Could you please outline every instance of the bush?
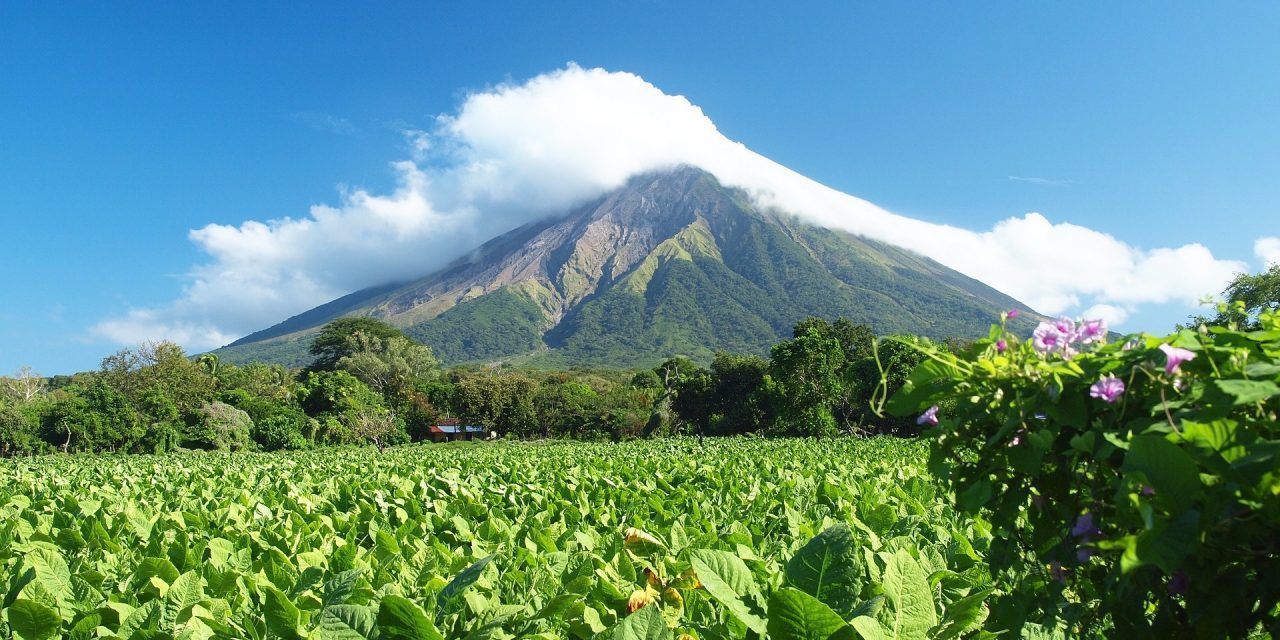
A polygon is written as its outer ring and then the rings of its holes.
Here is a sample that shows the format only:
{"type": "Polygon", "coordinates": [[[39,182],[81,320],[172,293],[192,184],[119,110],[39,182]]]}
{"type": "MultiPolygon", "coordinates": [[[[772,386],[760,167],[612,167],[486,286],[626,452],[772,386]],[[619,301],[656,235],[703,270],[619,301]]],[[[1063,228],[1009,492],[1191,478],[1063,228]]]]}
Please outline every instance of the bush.
{"type": "Polygon", "coordinates": [[[250,432],[251,437],[258,446],[265,451],[288,450],[299,450],[308,448],[309,442],[303,434],[303,429],[307,423],[307,417],[300,412],[281,411],[267,416],[259,421],[254,422],[250,432]]]}
{"type": "Polygon", "coordinates": [[[0,403],[0,457],[29,454],[40,450],[43,443],[39,440],[35,424],[18,407],[0,403]]]}
{"type": "Polygon", "coordinates": [[[216,401],[205,405],[197,412],[194,423],[188,431],[184,444],[198,448],[208,448],[220,450],[242,450],[251,446],[250,433],[254,423],[246,412],[224,403],[216,401]]]}
{"type": "Polygon", "coordinates": [[[1140,335],[1107,345],[1102,323],[1043,323],[1031,340],[1021,341],[999,326],[960,357],[938,348],[923,348],[928,360],[916,369],[888,407],[900,415],[925,410],[919,421],[932,425],[931,469],[953,488],[960,508],[986,517],[992,525],[991,571],[1007,592],[995,602],[988,628],[1020,629],[1027,620],[1059,627],[1070,635],[1132,637],[1245,637],[1260,631],[1280,634],[1280,426],[1280,315],[1270,310],[1260,313],[1258,330],[1244,331],[1223,327],[1180,332],[1164,338],[1140,335]]]}

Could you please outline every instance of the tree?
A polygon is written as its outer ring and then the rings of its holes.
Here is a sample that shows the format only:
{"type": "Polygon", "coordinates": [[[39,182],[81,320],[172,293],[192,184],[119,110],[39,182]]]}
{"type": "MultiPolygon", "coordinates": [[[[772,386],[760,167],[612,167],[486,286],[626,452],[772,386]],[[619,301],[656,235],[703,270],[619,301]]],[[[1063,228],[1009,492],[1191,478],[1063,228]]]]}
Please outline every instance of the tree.
{"type": "Polygon", "coordinates": [[[708,423],[708,434],[725,435],[758,431],[766,426],[771,418],[772,408],[762,390],[769,367],[769,362],[755,355],[735,355],[720,353],[713,360],[710,371],[711,386],[708,401],[713,415],[708,423]]]}
{"type": "Polygon", "coordinates": [[[1258,274],[1238,273],[1222,292],[1225,301],[1214,318],[1199,316],[1191,318],[1192,327],[1204,324],[1226,327],[1234,325],[1242,329],[1251,330],[1259,328],[1258,317],[1263,310],[1280,308],[1280,263],[1270,265],[1268,269],[1258,274]]]}
{"type": "Polygon", "coordinates": [[[46,391],[47,381],[28,366],[24,366],[11,377],[0,378],[0,393],[19,403],[30,402],[46,391]]]}
{"type": "Polygon", "coordinates": [[[438,371],[438,364],[429,347],[415,343],[402,336],[384,338],[358,331],[348,337],[347,355],[341,356],[335,367],[350,373],[388,399],[403,394],[415,380],[432,378],[438,371]]]}
{"type": "Polygon", "coordinates": [[[41,422],[42,439],[64,451],[132,451],[142,441],[146,428],[137,412],[125,396],[101,379],[92,379],[87,387],[73,385],[58,393],[41,422]]]}
{"type": "Polygon", "coordinates": [[[351,428],[356,436],[374,444],[380,452],[384,450],[389,440],[398,430],[398,425],[395,416],[384,409],[372,408],[365,408],[350,414],[351,428]]]}
{"type": "Polygon", "coordinates": [[[244,450],[251,445],[250,433],[253,426],[252,420],[247,413],[228,404],[215,401],[204,406],[199,410],[196,423],[187,435],[187,443],[223,451],[244,450]]]}
{"type": "Polygon", "coordinates": [[[16,406],[0,401],[0,457],[7,457],[35,452],[41,448],[36,432],[35,426],[27,415],[16,406]]]}
{"type": "Polygon", "coordinates": [[[204,366],[189,359],[181,347],[173,342],[144,342],[134,349],[125,349],[103,359],[99,376],[109,386],[126,397],[135,408],[141,410],[144,398],[148,393],[159,392],[169,396],[183,415],[192,415],[213,398],[215,380],[204,366]]]}
{"type": "Polygon", "coordinates": [[[337,367],[339,360],[354,353],[358,345],[351,340],[357,333],[380,340],[385,340],[395,337],[409,339],[402,331],[383,321],[369,317],[362,316],[339,318],[328,323],[322,327],[310,345],[309,352],[316,358],[310,368],[314,370],[331,370],[337,367]]]}
{"type": "Polygon", "coordinates": [[[771,351],[770,378],[766,385],[775,399],[778,413],[774,431],[788,435],[827,436],[837,433],[837,426],[832,407],[841,400],[845,390],[842,371],[845,360],[844,351],[838,339],[823,332],[819,327],[808,326],[797,337],[775,344],[771,351]]]}
{"type": "Polygon", "coordinates": [[[702,403],[705,399],[705,393],[709,387],[709,373],[686,357],[678,356],[669,359],[653,370],[660,382],[659,390],[654,399],[650,420],[644,431],[645,436],[651,435],[664,427],[675,426],[676,418],[692,424],[695,428],[702,429],[706,424],[706,412],[702,403]]]}
{"type": "Polygon", "coordinates": [[[317,428],[312,436],[319,441],[330,443],[352,443],[360,439],[352,430],[357,416],[361,411],[373,409],[385,409],[383,398],[358,379],[344,371],[314,371],[308,373],[299,392],[300,404],[307,414],[316,419],[317,428]]]}

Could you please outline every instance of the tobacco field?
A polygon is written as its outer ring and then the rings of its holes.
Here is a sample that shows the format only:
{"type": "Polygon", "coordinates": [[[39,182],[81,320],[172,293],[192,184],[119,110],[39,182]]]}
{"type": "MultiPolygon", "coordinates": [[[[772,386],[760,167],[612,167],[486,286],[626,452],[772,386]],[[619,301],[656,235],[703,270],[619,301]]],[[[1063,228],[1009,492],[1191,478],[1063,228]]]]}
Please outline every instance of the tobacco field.
{"type": "Polygon", "coordinates": [[[291,454],[191,453],[148,456],[35,457],[0,461],[0,637],[12,638],[644,638],[947,638],[983,636],[993,587],[984,554],[992,537],[982,520],[959,514],[925,468],[927,444],[895,439],[773,440],[741,439],[674,439],[613,444],[563,443],[413,445],[389,449],[343,448],[291,454]]]}

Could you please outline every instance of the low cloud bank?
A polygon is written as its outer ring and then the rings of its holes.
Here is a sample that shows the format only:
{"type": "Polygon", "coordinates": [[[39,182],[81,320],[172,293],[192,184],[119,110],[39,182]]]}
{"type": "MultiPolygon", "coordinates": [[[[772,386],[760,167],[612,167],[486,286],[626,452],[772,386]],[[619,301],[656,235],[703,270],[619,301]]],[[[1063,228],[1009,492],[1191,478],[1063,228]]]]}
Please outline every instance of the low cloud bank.
{"type": "MultiPolygon", "coordinates": [[[[424,275],[471,250],[486,239],[530,221],[559,213],[617,186],[636,173],[685,164],[703,167],[726,184],[747,189],[761,204],[777,206],[824,226],[846,230],[909,248],[985,282],[1047,314],[1090,312],[1119,324],[1142,305],[1182,301],[1190,308],[1204,295],[1218,292],[1234,273],[1248,269],[1245,263],[1215,258],[1206,247],[1194,243],[1172,248],[1138,248],[1098,231],[1032,213],[1003,220],[988,230],[972,230],[904,217],[812,181],[723,136],[710,119],[684,97],[667,95],[635,74],[569,66],[519,84],[500,85],[469,95],[454,114],[439,117],[430,131],[406,130],[412,159],[392,164],[399,185],[391,194],[346,191],[336,206],[313,206],[306,216],[203,227],[190,232],[190,238],[210,259],[193,269],[180,298],[166,306],[137,309],[95,325],[93,333],[123,344],[167,337],[195,350],[215,347],[356,289],[424,275]]],[[[1260,238],[1254,251],[1265,260],[1280,261],[1280,238],[1260,238]]]]}

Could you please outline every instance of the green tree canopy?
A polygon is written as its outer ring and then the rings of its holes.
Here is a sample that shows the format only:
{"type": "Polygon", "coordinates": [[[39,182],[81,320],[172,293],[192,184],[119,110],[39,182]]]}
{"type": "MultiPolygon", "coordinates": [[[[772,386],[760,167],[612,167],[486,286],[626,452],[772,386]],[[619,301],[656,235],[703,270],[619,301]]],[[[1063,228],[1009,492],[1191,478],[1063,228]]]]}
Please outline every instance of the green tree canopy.
{"type": "Polygon", "coordinates": [[[1196,317],[1191,320],[1193,325],[1206,324],[1221,326],[1235,325],[1243,329],[1258,329],[1258,316],[1263,310],[1280,308],[1280,264],[1273,264],[1266,271],[1256,274],[1240,273],[1229,283],[1222,293],[1226,303],[1213,318],[1196,317]]]}
{"type": "Polygon", "coordinates": [[[339,360],[354,353],[359,345],[352,341],[353,336],[360,333],[368,338],[385,340],[395,337],[408,339],[400,329],[376,318],[360,316],[339,318],[324,325],[313,340],[308,352],[316,358],[311,368],[317,370],[331,370],[337,367],[339,360]]]}

